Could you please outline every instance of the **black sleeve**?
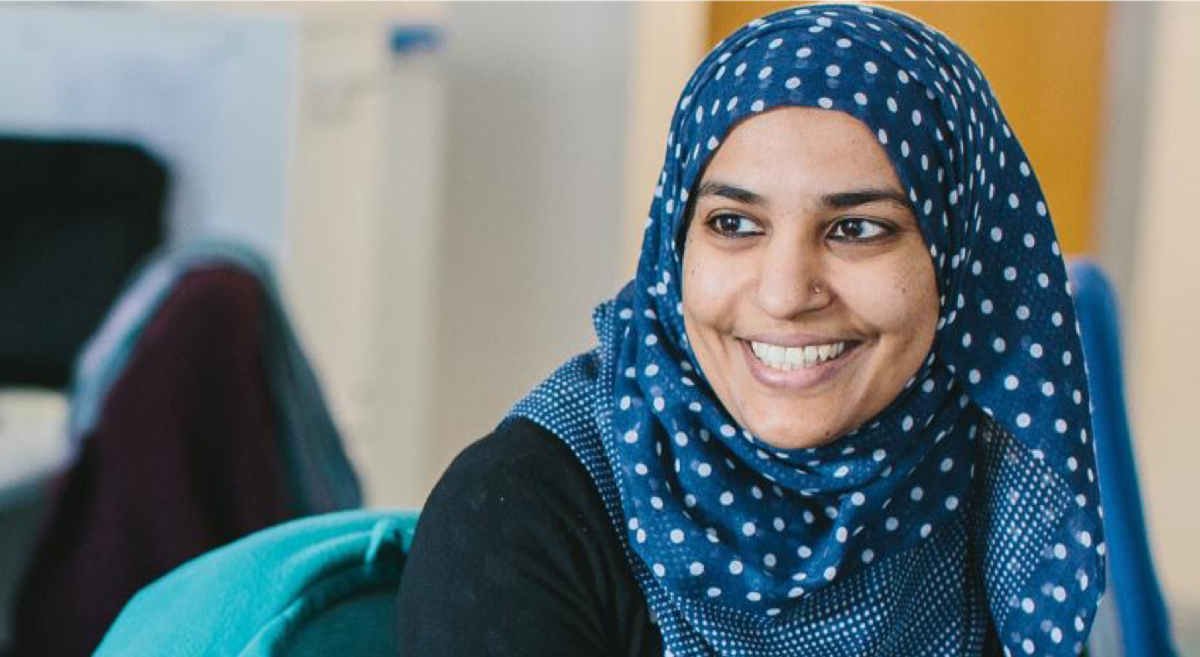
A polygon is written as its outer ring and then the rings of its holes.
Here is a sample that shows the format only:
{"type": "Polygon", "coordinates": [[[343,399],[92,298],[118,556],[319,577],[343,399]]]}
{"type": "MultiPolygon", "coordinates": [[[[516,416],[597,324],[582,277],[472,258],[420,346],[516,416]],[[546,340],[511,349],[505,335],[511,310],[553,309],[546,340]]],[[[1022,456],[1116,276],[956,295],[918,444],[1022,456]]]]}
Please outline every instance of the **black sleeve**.
{"type": "Polygon", "coordinates": [[[397,605],[399,643],[403,655],[473,656],[478,655],[562,656],[662,655],[661,636],[650,622],[645,600],[629,568],[612,523],[588,474],[560,439],[527,420],[512,420],[461,453],[442,477],[424,507],[402,578],[397,605]]]}

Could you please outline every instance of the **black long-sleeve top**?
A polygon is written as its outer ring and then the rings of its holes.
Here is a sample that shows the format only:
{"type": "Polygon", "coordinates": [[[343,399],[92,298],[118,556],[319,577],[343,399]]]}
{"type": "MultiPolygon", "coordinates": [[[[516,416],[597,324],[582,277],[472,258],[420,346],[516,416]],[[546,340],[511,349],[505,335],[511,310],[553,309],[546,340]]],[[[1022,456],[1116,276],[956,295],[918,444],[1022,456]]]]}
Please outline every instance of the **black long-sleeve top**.
{"type": "Polygon", "coordinates": [[[397,624],[403,654],[444,656],[509,655],[527,657],[571,655],[581,657],[662,655],[661,634],[651,621],[645,598],[631,571],[613,525],[592,480],[568,447],[557,437],[529,421],[515,418],[462,452],[445,473],[425,504],[403,575],[397,603],[397,624]]]}

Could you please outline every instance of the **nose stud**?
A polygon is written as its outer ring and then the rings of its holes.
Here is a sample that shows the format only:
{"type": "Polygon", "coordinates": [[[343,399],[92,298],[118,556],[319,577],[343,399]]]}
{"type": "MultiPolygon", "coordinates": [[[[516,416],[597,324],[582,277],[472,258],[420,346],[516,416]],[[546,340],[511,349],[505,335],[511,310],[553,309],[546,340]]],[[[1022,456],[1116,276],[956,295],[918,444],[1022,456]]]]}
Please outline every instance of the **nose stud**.
{"type": "Polygon", "coordinates": [[[819,281],[815,280],[810,284],[812,293],[815,295],[821,294],[823,290],[819,281]]]}

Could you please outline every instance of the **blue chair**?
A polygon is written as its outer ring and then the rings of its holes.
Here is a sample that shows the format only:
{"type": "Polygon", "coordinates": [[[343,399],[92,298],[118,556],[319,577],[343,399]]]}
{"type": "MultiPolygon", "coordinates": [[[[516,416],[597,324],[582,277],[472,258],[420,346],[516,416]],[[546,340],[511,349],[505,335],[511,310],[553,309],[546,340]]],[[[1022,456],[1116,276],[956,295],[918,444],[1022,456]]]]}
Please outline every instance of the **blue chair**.
{"type": "Polygon", "coordinates": [[[1098,266],[1088,261],[1075,261],[1069,270],[1080,327],[1092,401],[1096,454],[1104,514],[1109,577],[1108,605],[1114,603],[1123,653],[1128,657],[1168,657],[1176,654],[1171,637],[1167,610],[1155,573],[1147,541],[1136,467],[1124,400],[1118,306],[1113,289],[1098,266]]]}
{"type": "Polygon", "coordinates": [[[138,593],[119,615],[95,654],[100,657],[125,657],[131,655],[168,655],[186,657],[238,655],[242,657],[397,654],[398,639],[394,635],[393,602],[417,520],[417,512],[357,510],[307,517],[264,530],[192,560],[138,593]]]}

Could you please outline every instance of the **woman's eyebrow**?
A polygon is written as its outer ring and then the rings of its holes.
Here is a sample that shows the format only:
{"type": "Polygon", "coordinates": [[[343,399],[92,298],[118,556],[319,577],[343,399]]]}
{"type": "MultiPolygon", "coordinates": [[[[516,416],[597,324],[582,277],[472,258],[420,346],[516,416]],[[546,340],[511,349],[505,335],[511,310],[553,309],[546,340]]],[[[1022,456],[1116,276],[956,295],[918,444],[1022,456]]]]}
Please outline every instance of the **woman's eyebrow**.
{"type": "Polygon", "coordinates": [[[905,209],[911,210],[912,208],[907,197],[897,190],[883,189],[862,189],[828,194],[822,197],[822,205],[827,208],[834,209],[846,209],[877,202],[888,202],[898,205],[905,209]]]}
{"type": "MultiPolygon", "coordinates": [[[[889,202],[909,210],[912,209],[908,199],[898,190],[872,188],[832,193],[824,195],[821,199],[821,206],[832,209],[846,209],[877,202],[889,202]]],[[[747,189],[719,181],[705,181],[700,185],[697,198],[709,195],[720,196],[741,203],[753,205],[763,205],[767,202],[763,196],[747,189]]]]}
{"type": "Polygon", "coordinates": [[[729,184],[718,181],[704,181],[699,188],[697,198],[709,195],[721,196],[740,203],[752,205],[765,205],[765,199],[757,193],[729,184]]]}

